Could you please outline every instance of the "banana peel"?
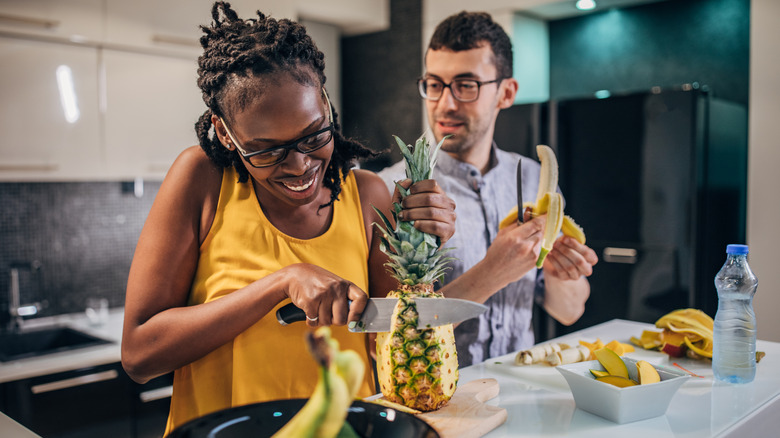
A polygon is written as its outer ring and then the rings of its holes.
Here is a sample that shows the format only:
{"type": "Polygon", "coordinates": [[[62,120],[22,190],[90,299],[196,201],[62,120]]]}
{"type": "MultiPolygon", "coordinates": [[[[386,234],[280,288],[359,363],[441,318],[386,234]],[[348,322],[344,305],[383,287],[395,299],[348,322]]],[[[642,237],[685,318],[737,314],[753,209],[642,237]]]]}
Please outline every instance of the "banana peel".
{"type": "Polygon", "coordinates": [[[650,350],[659,350],[676,357],[684,355],[697,359],[712,357],[713,337],[713,321],[711,317],[699,309],[690,308],[674,310],[662,316],[655,322],[655,326],[663,331],[659,332],[644,330],[640,338],[632,337],[631,343],[642,348],[650,350]]]}
{"type": "Polygon", "coordinates": [[[278,438],[294,438],[303,437],[334,438],[338,436],[358,436],[346,421],[348,410],[356,396],[364,376],[365,366],[360,356],[353,350],[340,351],[338,341],[332,338],[329,327],[321,327],[312,333],[308,333],[306,339],[310,352],[319,365],[319,377],[313,393],[307,402],[296,415],[287,422],[273,437],[278,438]]]}
{"type": "MultiPolygon", "coordinates": [[[[575,239],[581,244],[585,244],[586,238],[584,231],[571,217],[564,214],[562,196],[557,192],[558,176],[558,166],[556,157],[552,149],[545,145],[537,145],[537,152],[541,165],[539,184],[535,203],[526,202],[522,204],[523,211],[530,206],[532,218],[547,214],[547,219],[543,236],[541,251],[536,264],[537,268],[541,268],[546,257],[560,232],[575,239]]],[[[502,229],[517,221],[520,213],[518,206],[514,206],[499,224],[499,229],[502,229]]]]}
{"type": "Polygon", "coordinates": [[[684,309],[678,309],[668,313],[660,318],[655,323],[656,327],[684,335],[684,344],[698,356],[712,358],[713,328],[713,319],[701,310],[692,308],[686,308],[684,309]]]}

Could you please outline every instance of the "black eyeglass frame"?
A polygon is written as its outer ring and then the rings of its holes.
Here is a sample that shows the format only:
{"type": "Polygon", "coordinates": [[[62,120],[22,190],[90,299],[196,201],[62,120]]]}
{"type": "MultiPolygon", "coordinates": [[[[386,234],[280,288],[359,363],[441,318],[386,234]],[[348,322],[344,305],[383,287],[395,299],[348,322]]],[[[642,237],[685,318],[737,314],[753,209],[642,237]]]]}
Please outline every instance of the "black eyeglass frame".
{"type": "Polygon", "coordinates": [[[466,103],[473,102],[479,99],[482,84],[483,85],[494,83],[499,83],[505,79],[503,76],[489,81],[480,81],[475,79],[463,78],[453,79],[450,83],[446,83],[440,79],[433,77],[424,77],[418,79],[417,83],[418,85],[418,91],[423,99],[431,101],[439,101],[443,95],[444,89],[449,88],[454,99],[460,102],[466,103]],[[457,82],[466,82],[464,81],[472,82],[477,84],[477,93],[475,98],[471,99],[463,99],[458,97],[451,86],[457,82]],[[429,97],[426,91],[427,87],[424,82],[428,80],[434,80],[440,82],[442,85],[441,95],[436,98],[429,97]]]}
{"type": "Polygon", "coordinates": [[[281,145],[257,151],[249,152],[245,151],[240,145],[223,119],[220,117],[227,134],[230,139],[235,146],[240,156],[251,166],[257,168],[264,168],[273,166],[285,160],[290,150],[295,150],[303,154],[308,154],[316,151],[326,146],[332,141],[335,130],[335,126],[333,118],[333,111],[327,93],[323,87],[323,92],[329,112],[329,124],[328,126],[313,133],[302,137],[291,142],[281,145]],[[315,137],[329,131],[332,133],[330,139],[314,149],[300,150],[299,145],[311,138],[315,137]],[[253,164],[250,158],[261,154],[271,153],[284,149],[284,153],[271,163],[259,165],[253,164]]]}

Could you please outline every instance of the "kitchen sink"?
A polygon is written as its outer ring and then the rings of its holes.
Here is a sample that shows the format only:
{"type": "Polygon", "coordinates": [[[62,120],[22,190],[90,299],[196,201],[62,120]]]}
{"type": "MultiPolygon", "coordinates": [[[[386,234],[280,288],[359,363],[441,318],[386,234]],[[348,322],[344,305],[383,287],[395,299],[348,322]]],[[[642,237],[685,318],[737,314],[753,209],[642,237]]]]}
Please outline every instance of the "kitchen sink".
{"type": "Polygon", "coordinates": [[[59,327],[48,328],[17,332],[6,332],[0,333],[0,363],[19,359],[35,357],[49,354],[111,343],[112,342],[68,327],[59,327]]]}

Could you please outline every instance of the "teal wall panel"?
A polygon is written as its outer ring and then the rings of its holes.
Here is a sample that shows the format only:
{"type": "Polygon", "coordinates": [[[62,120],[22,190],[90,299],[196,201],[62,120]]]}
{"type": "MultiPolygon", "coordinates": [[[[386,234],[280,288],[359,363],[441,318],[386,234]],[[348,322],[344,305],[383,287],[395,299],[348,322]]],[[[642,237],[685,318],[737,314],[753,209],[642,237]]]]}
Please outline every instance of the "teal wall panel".
{"type": "Polygon", "coordinates": [[[550,95],[552,99],[588,96],[603,88],[614,94],[644,90],[657,86],[664,88],[675,88],[687,83],[696,83],[708,87],[714,96],[744,104],[748,102],[749,58],[749,24],[750,0],[670,0],[662,2],[593,14],[581,17],[549,22],[550,42],[550,95]]]}

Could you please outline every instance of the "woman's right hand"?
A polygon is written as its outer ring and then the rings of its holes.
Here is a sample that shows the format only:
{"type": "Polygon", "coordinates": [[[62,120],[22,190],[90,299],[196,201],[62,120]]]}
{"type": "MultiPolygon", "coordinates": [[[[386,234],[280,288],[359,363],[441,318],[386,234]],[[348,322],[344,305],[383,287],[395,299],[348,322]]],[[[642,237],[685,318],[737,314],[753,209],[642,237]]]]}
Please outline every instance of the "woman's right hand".
{"type": "Polygon", "coordinates": [[[333,325],[345,325],[350,322],[358,321],[367,303],[368,296],[364,291],[354,284],[316,265],[300,263],[288,266],[277,272],[283,273],[286,283],[285,292],[295,306],[303,310],[307,316],[307,323],[310,327],[333,325]]]}

